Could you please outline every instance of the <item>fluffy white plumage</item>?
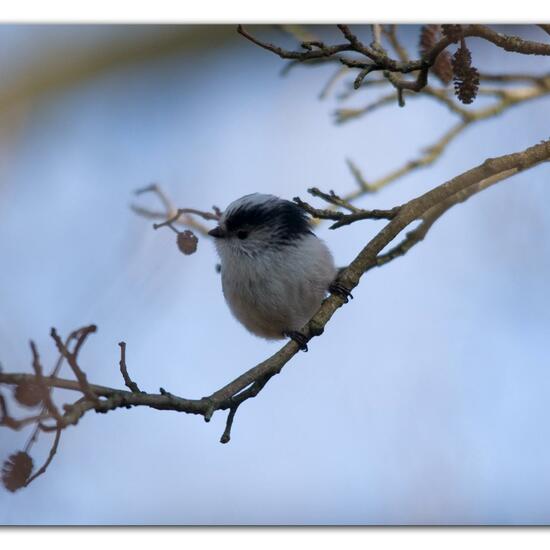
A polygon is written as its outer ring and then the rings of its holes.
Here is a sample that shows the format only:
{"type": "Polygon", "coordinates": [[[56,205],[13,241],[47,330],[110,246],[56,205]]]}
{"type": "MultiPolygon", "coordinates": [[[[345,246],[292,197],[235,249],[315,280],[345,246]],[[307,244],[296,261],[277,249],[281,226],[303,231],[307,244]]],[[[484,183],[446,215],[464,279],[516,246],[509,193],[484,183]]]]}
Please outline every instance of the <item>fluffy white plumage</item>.
{"type": "Polygon", "coordinates": [[[337,273],[331,253],[325,243],[311,232],[307,216],[303,210],[293,203],[274,196],[256,193],[241,198],[230,204],[222,216],[219,226],[212,232],[221,261],[223,293],[233,314],[250,332],[267,339],[282,339],[288,332],[299,331],[317,311],[337,273]]]}

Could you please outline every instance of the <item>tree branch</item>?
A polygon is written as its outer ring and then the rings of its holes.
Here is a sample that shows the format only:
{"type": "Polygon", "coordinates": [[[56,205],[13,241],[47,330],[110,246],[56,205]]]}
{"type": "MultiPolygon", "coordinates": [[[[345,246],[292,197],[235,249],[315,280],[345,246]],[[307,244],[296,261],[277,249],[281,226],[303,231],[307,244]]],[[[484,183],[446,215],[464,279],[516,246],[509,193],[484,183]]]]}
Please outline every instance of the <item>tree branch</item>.
{"type": "Polygon", "coordinates": [[[68,348],[64,344],[54,328],[51,329],[51,335],[60,353],[67,361],[74,373],[79,383],[82,392],[91,402],[97,402],[97,397],[88,382],[86,374],[79,367],[77,359],[81,347],[89,334],[96,332],[97,328],[94,324],[81,329],[77,337],[77,341],[75,346],[73,352],[69,352],[68,348]]]}
{"type": "MultiPolygon", "coordinates": [[[[456,105],[447,105],[463,119],[454,125],[443,134],[436,142],[425,148],[423,153],[415,159],[405,162],[402,166],[375,180],[367,183],[354,163],[348,160],[348,164],[357,183],[359,188],[345,195],[344,199],[348,201],[354,200],[367,193],[380,190],[387,185],[414,171],[432,164],[441,157],[448,145],[452,142],[470,126],[476,122],[489,119],[501,114],[511,107],[536,99],[550,95],[550,75],[542,75],[535,78],[531,87],[498,91],[499,99],[495,104],[473,111],[467,111],[456,105]]],[[[444,99],[445,92],[428,87],[423,91],[446,104],[448,99],[444,99]]],[[[340,122],[347,120],[359,114],[361,110],[341,112],[340,117],[340,122]]],[[[384,101],[379,104],[368,106],[364,112],[374,110],[369,107],[376,108],[388,103],[395,98],[395,94],[391,96],[384,96],[384,101]]],[[[513,75],[524,79],[527,75],[513,75]]]]}
{"type": "Polygon", "coordinates": [[[151,219],[165,220],[159,224],[154,224],[155,229],[164,226],[170,226],[174,231],[178,232],[172,225],[177,223],[183,226],[189,227],[195,230],[204,236],[208,236],[209,228],[198,221],[192,216],[195,215],[207,220],[217,220],[221,215],[220,209],[215,206],[212,207],[213,212],[206,212],[194,209],[188,208],[177,209],[170,200],[159,185],[155,184],[151,184],[134,192],[138,196],[147,193],[151,193],[157,196],[163,205],[164,211],[160,212],[134,204],[129,205],[131,209],[140,216],[151,219]]]}
{"type": "MultiPolygon", "coordinates": [[[[125,345],[121,343],[120,368],[129,391],[89,383],[84,373],[77,363],[78,354],[87,336],[96,330],[92,325],[75,332],[76,344],[71,353],[52,328],[52,336],[61,354],[70,364],[76,380],[68,380],[55,377],[43,377],[38,352],[32,343],[34,374],[0,373],[0,384],[17,385],[34,382],[45,388],[44,399],[50,417],[57,421],[53,427],[42,423],[42,415],[31,420],[38,422],[43,431],[56,431],[56,436],[46,463],[28,482],[44,472],[56,453],[61,431],[67,427],[75,424],[90,410],[103,413],[123,407],[144,406],[159,410],[169,410],[201,415],[208,422],[216,411],[230,409],[221,442],[228,443],[236,411],[243,402],[257,396],[272,377],[279,373],[299,350],[299,345],[291,340],[273,355],[242,374],[223,387],[200,399],[189,399],[175,396],[162,390],[160,394],[143,393],[131,380],[127,372],[125,356],[125,345]],[[52,388],[71,390],[82,394],[81,398],[63,407],[65,413],[61,415],[49,397],[52,388]]],[[[436,220],[450,208],[495,183],[550,159],[550,139],[520,152],[487,160],[480,165],[442,184],[428,192],[402,205],[383,212],[389,221],[340,274],[339,281],[350,291],[358,285],[362,276],[372,268],[383,265],[404,254],[421,240],[436,220]],[[382,252],[403,230],[416,220],[421,220],[420,226],[408,233],[404,240],[388,252],[382,252]]],[[[320,335],[334,314],[347,300],[339,294],[333,294],[324,300],[317,312],[301,331],[308,340],[320,335]]],[[[331,213],[338,217],[335,226],[373,217],[372,212],[354,209],[349,214],[331,213]]],[[[3,425],[17,430],[22,424],[11,422],[4,399],[0,395],[0,409],[3,425]]],[[[339,206],[344,206],[334,193],[327,194],[315,189],[313,194],[339,206]]],[[[323,211],[311,208],[312,215],[324,216],[323,211]]]]}
{"type": "Polygon", "coordinates": [[[128,373],[126,362],[126,342],[119,342],[120,352],[120,360],[119,364],[121,373],[123,377],[125,384],[131,391],[137,393],[142,393],[138,386],[131,378],[128,373]]]}
{"type": "MultiPolygon", "coordinates": [[[[472,124],[501,114],[512,107],[550,94],[550,74],[536,75],[522,73],[498,74],[481,73],[479,77],[482,82],[495,82],[505,84],[527,82],[529,86],[519,88],[482,86],[477,93],[481,95],[494,96],[495,101],[492,105],[473,111],[462,106],[454,99],[452,89],[430,86],[427,82],[428,71],[445,49],[459,39],[442,34],[431,46],[423,50],[422,58],[411,61],[407,52],[398,41],[395,25],[378,28],[398,55],[398,59],[392,59],[380,43],[380,36],[369,46],[362,42],[347,25],[337,25],[348,45],[338,44],[335,50],[320,41],[311,42],[304,52],[285,50],[271,44],[261,42],[241,27],[238,31],[245,37],[284,58],[293,59],[293,63],[303,63],[336,60],[344,63],[346,67],[358,70],[351,89],[380,84],[391,84],[395,91],[385,94],[361,108],[340,108],[335,113],[336,123],[343,123],[396,102],[402,104],[407,97],[418,97],[420,92],[435,99],[459,117],[459,121],[442,134],[440,138],[422,151],[420,155],[376,180],[367,182],[355,164],[347,161],[359,188],[341,196],[348,203],[367,193],[376,191],[410,173],[434,163],[440,158],[450,144],[472,124]],[[339,56],[344,50],[360,55],[352,60],[342,60],[339,56]],[[409,82],[401,80],[397,74],[416,73],[415,80],[409,82]],[[366,76],[375,70],[383,72],[383,78],[365,80],[366,76]]],[[[462,38],[470,37],[483,39],[502,49],[529,55],[550,55],[550,45],[498,33],[484,25],[452,25],[462,38]]],[[[328,87],[334,83],[334,77],[329,80],[328,87]]],[[[327,219],[331,219],[330,208],[327,219]]],[[[338,71],[335,76],[343,74],[338,71]]]]}
{"type": "Polygon", "coordinates": [[[322,198],[330,204],[350,210],[351,214],[344,214],[343,212],[330,209],[318,209],[303,201],[298,196],[293,199],[295,203],[315,218],[336,221],[330,227],[330,229],[336,229],[348,225],[357,221],[369,219],[382,220],[389,220],[395,218],[401,207],[399,206],[386,210],[377,209],[367,210],[358,208],[351,205],[346,201],[335,195],[333,191],[328,194],[322,192],[316,188],[312,188],[307,191],[314,196],[322,198]]]}
{"type": "MultiPolygon", "coordinates": [[[[384,76],[398,91],[398,97],[402,99],[402,91],[407,90],[419,92],[428,84],[428,73],[440,54],[456,40],[444,35],[419,59],[408,61],[402,48],[397,48],[399,61],[389,57],[376,38],[373,42],[376,47],[369,47],[358,38],[347,25],[337,25],[347,42],[330,46],[319,41],[301,42],[302,51],[285,49],[273,44],[259,40],[239,25],[236,30],[250,41],[282,58],[302,62],[336,59],[348,67],[361,70],[354,84],[359,87],[367,73],[374,71],[383,71],[384,76]],[[409,80],[397,76],[393,73],[404,74],[417,72],[416,78],[409,80]],[[341,52],[351,52],[361,55],[360,59],[341,57],[341,52]]],[[[516,36],[510,36],[495,32],[486,25],[461,25],[461,37],[475,37],[483,39],[506,51],[520,53],[527,55],[550,55],[550,44],[530,41],[516,36]]],[[[398,46],[394,33],[392,40],[393,45],[398,46]]]]}
{"type": "Polygon", "coordinates": [[[47,469],[54,457],[57,452],[58,447],[61,435],[61,428],[58,428],[51,448],[48,456],[45,462],[41,468],[27,480],[25,486],[27,486],[38,477],[46,472],[47,469]]]}

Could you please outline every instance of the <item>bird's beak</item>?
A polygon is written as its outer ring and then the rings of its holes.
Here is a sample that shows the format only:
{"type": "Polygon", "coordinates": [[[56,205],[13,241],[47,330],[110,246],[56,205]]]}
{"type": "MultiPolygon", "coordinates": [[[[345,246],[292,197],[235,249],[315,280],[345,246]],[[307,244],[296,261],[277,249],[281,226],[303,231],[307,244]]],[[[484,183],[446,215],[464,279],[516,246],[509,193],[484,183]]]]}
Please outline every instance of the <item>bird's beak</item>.
{"type": "Polygon", "coordinates": [[[208,232],[209,235],[216,238],[223,238],[227,235],[226,234],[225,230],[218,226],[208,232]]]}

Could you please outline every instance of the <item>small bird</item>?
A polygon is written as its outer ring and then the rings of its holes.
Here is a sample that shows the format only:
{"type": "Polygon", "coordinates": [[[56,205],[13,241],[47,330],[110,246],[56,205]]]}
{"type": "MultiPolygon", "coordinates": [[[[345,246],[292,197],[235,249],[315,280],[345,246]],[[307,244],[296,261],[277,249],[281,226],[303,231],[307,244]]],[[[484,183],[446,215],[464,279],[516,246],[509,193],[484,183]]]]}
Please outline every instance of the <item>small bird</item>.
{"type": "Polygon", "coordinates": [[[221,260],[222,287],[225,298],[234,316],[253,334],[268,339],[292,338],[306,352],[308,338],[299,331],[316,312],[329,291],[343,295],[347,299],[352,294],[335,280],[338,272],[328,246],[311,231],[308,214],[295,203],[267,194],[254,193],[241,197],[230,204],[220,218],[219,225],[208,233],[214,237],[217,250],[221,260]]]}

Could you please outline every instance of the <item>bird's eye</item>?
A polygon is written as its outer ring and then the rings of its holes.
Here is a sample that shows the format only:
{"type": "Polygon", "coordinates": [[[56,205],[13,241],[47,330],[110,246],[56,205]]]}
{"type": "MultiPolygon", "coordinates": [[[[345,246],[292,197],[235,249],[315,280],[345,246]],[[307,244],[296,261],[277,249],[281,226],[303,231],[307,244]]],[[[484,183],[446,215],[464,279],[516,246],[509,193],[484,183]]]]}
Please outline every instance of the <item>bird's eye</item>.
{"type": "Polygon", "coordinates": [[[243,230],[239,230],[237,233],[237,237],[242,240],[247,238],[248,236],[248,232],[243,230]]]}

